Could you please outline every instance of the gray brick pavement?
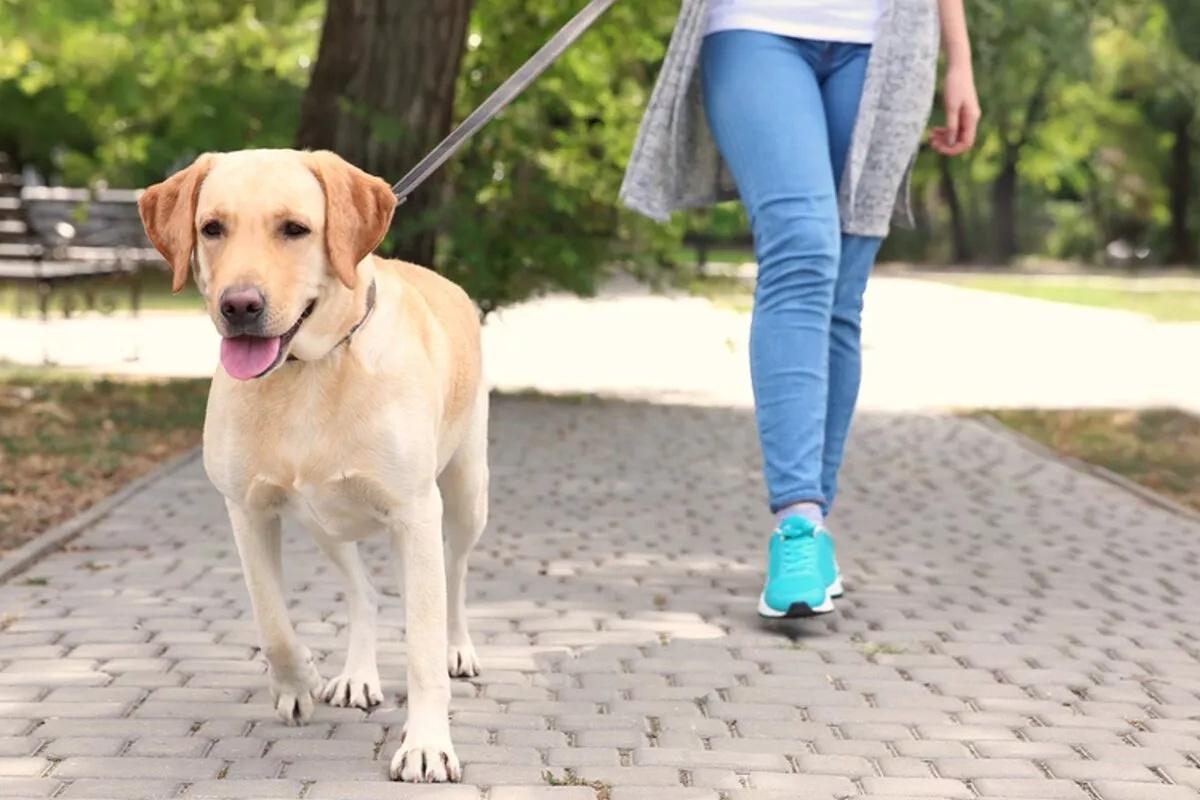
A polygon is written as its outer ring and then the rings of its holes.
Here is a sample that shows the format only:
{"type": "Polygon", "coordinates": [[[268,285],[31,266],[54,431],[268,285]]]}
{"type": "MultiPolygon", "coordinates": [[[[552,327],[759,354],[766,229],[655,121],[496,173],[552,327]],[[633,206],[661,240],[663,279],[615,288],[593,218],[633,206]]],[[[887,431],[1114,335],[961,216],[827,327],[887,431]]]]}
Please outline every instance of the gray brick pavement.
{"type": "MultiPolygon", "coordinates": [[[[0,586],[6,626],[0,633],[0,797],[134,798],[189,797],[427,798],[497,800],[845,798],[1069,798],[1111,800],[1195,797],[1200,778],[1200,525],[1042,457],[973,422],[944,417],[864,416],[857,428],[835,527],[849,590],[836,615],[798,624],[764,624],[754,616],[766,528],[751,417],[741,410],[501,398],[493,416],[493,521],[472,567],[472,629],[486,669],[477,680],[455,683],[452,727],[468,784],[452,787],[404,787],[387,782],[385,765],[404,719],[402,617],[382,546],[368,545],[376,583],[382,590],[380,663],[387,703],[370,713],[321,706],[308,728],[287,728],[274,722],[236,555],[221,505],[196,463],[151,485],[58,552],[0,586]]],[[[287,568],[297,626],[327,676],[341,663],[345,622],[340,581],[303,535],[289,534],[287,568]]]]}

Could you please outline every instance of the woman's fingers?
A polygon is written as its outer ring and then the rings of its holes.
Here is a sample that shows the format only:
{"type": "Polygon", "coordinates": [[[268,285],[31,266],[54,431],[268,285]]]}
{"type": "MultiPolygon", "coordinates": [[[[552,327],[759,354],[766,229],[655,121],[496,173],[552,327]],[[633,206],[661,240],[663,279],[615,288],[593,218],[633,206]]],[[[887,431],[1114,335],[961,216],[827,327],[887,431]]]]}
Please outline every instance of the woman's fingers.
{"type": "Polygon", "coordinates": [[[980,113],[977,107],[971,103],[960,103],[948,116],[946,126],[935,127],[931,131],[930,144],[940,154],[951,157],[960,155],[973,147],[976,141],[978,124],[980,113]]]}
{"type": "Polygon", "coordinates": [[[961,100],[955,97],[946,96],[946,125],[944,129],[944,139],[947,146],[954,147],[958,145],[959,129],[962,106],[961,100]]]}
{"type": "Polygon", "coordinates": [[[959,130],[959,136],[964,152],[974,146],[976,140],[978,124],[981,114],[977,105],[971,104],[965,104],[962,109],[959,130]]]}
{"type": "Polygon", "coordinates": [[[940,126],[932,129],[930,137],[930,144],[936,152],[946,156],[952,156],[957,154],[958,150],[958,145],[951,145],[949,138],[949,132],[947,126],[940,126]]]}

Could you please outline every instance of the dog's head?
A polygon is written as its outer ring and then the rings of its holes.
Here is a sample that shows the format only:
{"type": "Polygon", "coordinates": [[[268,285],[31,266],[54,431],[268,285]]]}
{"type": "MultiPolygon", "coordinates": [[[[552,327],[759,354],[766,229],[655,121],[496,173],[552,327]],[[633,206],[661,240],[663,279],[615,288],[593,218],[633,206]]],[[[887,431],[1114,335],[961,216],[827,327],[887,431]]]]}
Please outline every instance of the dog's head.
{"type": "Polygon", "coordinates": [[[138,206],[149,239],[172,267],[174,291],[182,289],[194,263],[196,280],[216,328],[223,338],[220,358],[227,373],[240,380],[261,377],[282,363],[292,349],[303,358],[313,358],[333,347],[347,331],[345,312],[359,280],[359,266],[386,235],[396,203],[388,185],[331,153],[282,150],[255,150],[202,155],[190,166],[144,191],[138,206]]]}

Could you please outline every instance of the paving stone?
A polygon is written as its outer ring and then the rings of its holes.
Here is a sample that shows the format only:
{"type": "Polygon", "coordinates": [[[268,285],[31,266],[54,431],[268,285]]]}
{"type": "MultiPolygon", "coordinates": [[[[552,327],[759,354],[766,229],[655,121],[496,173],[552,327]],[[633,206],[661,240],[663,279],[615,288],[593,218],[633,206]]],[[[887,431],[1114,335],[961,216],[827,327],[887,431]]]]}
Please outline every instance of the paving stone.
{"type": "Polygon", "coordinates": [[[1099,780],[1092,783],[1096,791],[1103,800],[1194,800],[1196,794],[1195,789],[1182,786],[1175,786],[1124,781],[1106,780],[1099,780]]]}
{"type": "Polygon", "coordinates": [[[34,777],[41,776],[51,764],[51,760],[41,757],[0,757],[0,777],[34,777]]]}
{"type": "Polygon", "coordinates": [[[42,740],[31,737],[23,737],[5,736],[0,738],[0,757],[23,756],[31,756],[42,744],[42,740]]]}
{"type": "Polygon", "coordinates": [[[275,758],[287,760],[306,758],[371,758],[375,752],[375,745],[372,741],[292,739],[272,743],[268,755],[275,758]]]}
{"type": "Polygon", "coordinates": [[[543,781],[544,767],[523,765],[515,766],[475,763],[464,766],[463,782],[468,783],[487,786],[508,784],[521,785],[532,785],[543,781]]]}
{"type": "Polygon", "coordinates": [[[610,747],[631,749],[648,744],[646,735],[638,730],[618,729],[603,729],[601,730],[583,730],[575,734],[575,744],[580,747],[588,747],[605,748],[610,747]]]}
{"type": "Polygon", "coordinates": [[[921,760],[901,757],[886,756],[876,759],[881,774],[886,777],[909,778],[926,778],[934,776],[927,763],[921,760]]]}
{"type": "Polygon", "coordinates": [[[223,798],[293,798],[298,797],[303,785],[296,781],[277,779],[271,780],[216,780],[200,781],[192,784],[185,793],[185,797],[197,799],[208,798],[215,800],[223,798]]]}
{"type": "Polygon", "coordinates": [[[389,779],[388,769],[391,757],[374,759],[322,759],[300,760],[286,764],[283,769],[284,777],[302,781],[327,780],[345,781],[352,780],[366,780],[377,781],[389,779]]]}
{"type": "Polygon", "coordinates": [[[493,789],[489,794],[490,800],[594,800],[597,796],[596,790],[590,787],[576,786],[504,786],[493,789]]]}
{"type": "MultiPolygon", "coordinates": [[[[361,543],[382,594],[380,660],[387,703],[370,714],[320,705],[311,724],[293,729],[273,721],[266,670],[221,503],[196,462],[149,486],[79,536],[79,552],[52,552],[35,566],[46,587],[0,586],[0,604],[18,617],[0,638],[0,795],[129,798],[179,793],[353,799],[417,797],[592,800],[592,788],[547,785],[546,770],[612,786],[611,798],[830,798],[852,796],[1002,800],[1174,798],[1200,789],[1200,664],[1195,657],[1200,630],[1181,615],[1164,623],[1161,609],[1200,605],[1200,526],[1035,453],[967,419],[864,414],[856,427],[835,524],[849,589],[837,615],[786,628],[760,625],[754,615],[766,530],[753,419],[746,410],[600,402],[574,404],[500,397],[495,402],[492,524],[480,544],[471,579],[471,624],[486,670],[476,681],[454,681],[452,733],[469,783],[455,786],[406,786],[386,780],[386,764],[405,720],[403,606],[389,588],[385,542],[361,543]],[[887,513],[899,503],[921,508],[919,525],[887,513]],[[700,493],[708,499],[703,515],[679,515],[700,493]],[[1108,542],[1104,560],[1094,557],[1096,535],[1108,542]],[[103,572],[79,568],[88,559],[104,560],[103,572]]],[[[341,580],[302,531],[287,527],[291,615],[326,676],[344,659],[346,621],[341,580]]]]}
{"type": "Polygon", "coordinates": [[[283,769],[283,761],[273,758],[262,757],[258,758],[237,759],[228,761],[222,777],[228,779],[270,779],[279,777],[283,769]]]}
{"type": "Polygon", "coordinates": [[[193,728],[191,722],[180,720],[143,720],[121,719],[89,720],[66,720],[50,719],[43,722],[35,731],[35,735],[42,738],[83,737],[130,739],[155,736],[178,736],[187,735],[193,728]]]}
{"type": "Polygon", "coordinates": [[[146,758],[124,757],[108,758],[79,756],[67,758],[58,763],[52,775],[57,778],[122,778],[132,774],[142,777],[161,779],[196,780],[215,778],[225,765],[217,759],[193,758],[146,758]]]}
{"type": "Polygon", "coordinates": [[[1160,770],[1172,781],[1177,784],[1200,790],[1200,768],[1167,766],[1160,770]]]}
{"type": "Polygon", "coordinates": [[[30,703],[0,703],[0,717],[57,718],[61,719],[118,718],[123,715],[127,707],[125,703],[95,702],[39,702],[30,703]]]}
{"type": "Polygon", "coordinates": [[[983,741],[975,743],[973,747],[981,756],[989,758],[1021,758],[1028,759],[1079,758],[1078,754],[1067,744],[1058,742],[996,741],[983,741]]]}
{"type": "Polygon", "coordinates": [[[890,756],[893,752],[889,746],[898,748],[901,743],[876,741],[851,740],[827,738],[816,738],[811,744],[818,754],[827,755],[856,756],[866,758],[878,758],[890,756]]]}
{"type": "Polygon", "coordinates": [[[740,789],[744,784],[738,774],[731,770],[698,768],[689,770],[690,784],[692,786],[723,790],[740,789]]]}
{"type": "Polygon", "coordinates": [[[1181,766],[1193,764],[1189,758],[1179,751],[1163,748],[1133,747],[1126,745],[1089,745],[1087,749],[1094,759],[1117,763],[1138,764],[1149,766],[1177,765],[1181,766]]]}
{"type": "Polygon", "coordinates": [[[1146,767],[1122,762],[1086,760],[1077,759],[1073,760],[1052,759],[1045,762],[1047,767],[1055,777],[1079,781],[1110,780],[1132,782],[1160,782],[1159,778],[1146,767]]]}
{"type": "Polygon", "coordinates": [[[61,759],[71,756],[115,756],[125,748],[126,742],[119,738],[93,737],[60,737],[47,743],[41,753],[44,756],[57,759],[61,759]]]}
{"type": "MultiPolygon", "coordinates": [[[[502,730],[497,733],[496,743],[501,745],[516,746],[528,746],[540,748],[553,748],[566,747],[568,743],[567,735],[561,731],[502,730]]],[[[634,734],[635,743],[627,746],[637,746],[637,735],[634,734]]],[[[585,736],[582,732],[579,737],[585,736]]]]}
{"type": "Polygon", "coordinates": [[[865,758],[849,756],[801,754],[794,759],[800,773],[805,774],[819,774],[840,775],[852,778],[877,774],[870,761],[865,758]]]}
{"type": "Polygon", "coordinates": [[[957,798],[972,799],[975,795],[965,783],[953,779],[938,778],[868,777],[861,780],[863,787],[871,794],[888,794],[900,797],[923,797],[940,798],[944,800],[953,800],[957,798]]]}
{"type": "Polygon", "coordinates": [[[213,743],[209,739],[194,737],[157,737],[134,740],[126,752],[131,756],[154,756],[187,758],[203,756],[213,743]]]}
{"type": "Polygon", "coordinates": [[[671,767],[651,767],[641,766],[603,767],[587,766],[575,770],[576,774],[585,781],[598,781],[614,786],[644,786],[669,787],[681,785],[679,770],[671,767]]]}
{"type": "Polygon", "coordinates": [[[847,797],[859,794],[854,784],[849,778],[838,776],[826,776],[751,772],[748,777],[753,788],[793,792],[792,797],[824,794],[847,797]]]}
{"type": "Polygon", "coordinates": [[[42,778],[13,778],[7,777],[0,781],[0,797],[26,798],[39,797],[49,797],[55,794],[64,785],[60,781],[42,778]]]}
{"type": "MultiPolygon", "coordinates": [[[[943,777],[971,780],[981,778],[1041,778],[1043,774],[1036,764],[1028,760],[997,758],[937,758],[933,762],[939,774],[943,777]]],[[[1058,777],[1074,777],[1067,775],[1062,775],[1058,777]]]]}
{"type": "Polygon", "coordinates": [[[245,737],[230,737],[217,740],[208,753],[209,757],[231,760],[238,759],[256,758],[262,755],[268,745],[260,739],[245,737]]]}
{"type": "Polygon", "coordinates": [[[1045,798],[1045,800],[1083,800],[1088,797],[1087,792],[1073,781],[1053,779],[993,778],[982,778],[973,782],[976,791],[985,796],[1001,798],[1045,798]]]}
{"type": "MultiPolygon", "coordinates": [[[[689,787],[685,788],[656,788],[651,795],[658,800],[719,800],[719,794],[714,790],[697,787],[689,787]]],[[[611,793],[612,800],[641,800],[649,795],[643,787],[614,787],[611,793]]]]}
{"type": "Polygon", "coordinates": [[[87,800],[158,800],[175,796],[178,785],[176,781],[168,780],[138,779],[81,779],[72,782],[60,796],[67,798],[87,798],[87,800]]]}
{"type": "Polygon", "coordinates": [[[544,762],[541,753],[536,749],[529,747],[509,747],[478,744],[460,744],[456,748],[461,760],[466,763],[509,765],[529,765],[540,766],[544,762]]]}
{"type": "MultiPolygon", "coordinates": [[[[738,789],[727,793],[727,797],[731,800],[794,800],[797,796],[793,790],[738,789]]],[[[805,790],[802,796],[808,800],[843,800],[851,795],[839,795],[833,792],[805,790]]]]}
{"type": "MultiPolygon", "coordinates": [[[[947,759],[952,761],[960,758],[964,760],[970,759],[972,754],[970,749],[962,742],[911,740],[897,740],[890,743],[898,755],[911,758],[930,759],[947,759]]],[[[823,742],[818,742],[818,750],[823,751],[823,742]]],[[[977,747],[987,744],[994,744],[980,742],[977,747]]],[[[881,756],[890,755],[885,752],[881,756]]]]}
{"type": "MultiPolygon", "coordinates": [[[[404,784],[393,782],[316,781],[309,789],[305,797],[318,800],[477,800],[481,797],[480,790],[476,786],[452,785],[404,784]]],[[[502,787],[497,787],[492,790],[494,799],[495,793],[502,787]]],[[[568,796],[562,800],[576,800],[568,796]]]]}
{"type": "Polygon", "coordinates": [[[745,771],[756,770],[769,770],[788,771],[791,767],[783,756],[772,753],[732,752],[696,750],[673,748],[649,748],[641,747],[634,750],[634,763],[640,766],[672,766],[680,768],[705,767],[726,767],[745,771]]]}
{"type": "Polygon", "coordinates": [[[550,749],[547,753],[546,764],[557,767],[608,766],[620,766],[620,754],[616,748],[592,747],[562,747],[550,749]]]}

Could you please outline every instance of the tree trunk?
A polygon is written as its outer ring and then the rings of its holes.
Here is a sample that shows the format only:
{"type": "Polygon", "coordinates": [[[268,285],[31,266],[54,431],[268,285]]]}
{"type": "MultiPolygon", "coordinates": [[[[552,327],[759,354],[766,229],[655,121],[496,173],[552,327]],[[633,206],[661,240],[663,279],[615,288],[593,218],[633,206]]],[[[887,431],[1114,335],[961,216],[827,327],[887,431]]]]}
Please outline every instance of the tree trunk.
{"type": "MultiPolygon", "coordinates": [[[[329,0],[316,64],[302,104],[297,146],[332,150],[367,171],[394,183],[449,132],[452,120],[455,87],[473,0],[329,0]]],[[[435,253],[437,203],[441,197],[439,176],[435,174],[410,197],[398,213],[393,232],[393,254],[432,267],[435,253]]]]}
{"type": "Polygon", "coordinates": [[[1196,258],[1196,247],[1189,226],[1192,196],[1192,150],[1193,146],[1191,125],[1192,119],[1191,109],[1187,110],[1176,118],[1170,164],[1170,173],[1167,177],[1169,191],[1170,221],[1169,251],[1167,255],[1167,263],[1192,264],[1196,258]]]}
{"type": "Polygon", "coordinates": [[[952,259],[955,263],[964,264],[974,262],[974,253],[967,233],[964,212],[951,169],[949,159],[943,157],[939,159],[940,191],[949,211],[952,239],[952,259]]]}
{"type": "Polygon", "coordinates": [[[1018,156],[1019,150],[1009,147],[1004,153],[1002,167],[992,185],[993,211],[995,223],[995,255],[997,263],[1004,264],[1010,263],[1018,253],[1017,212],[1018,156]]]}

